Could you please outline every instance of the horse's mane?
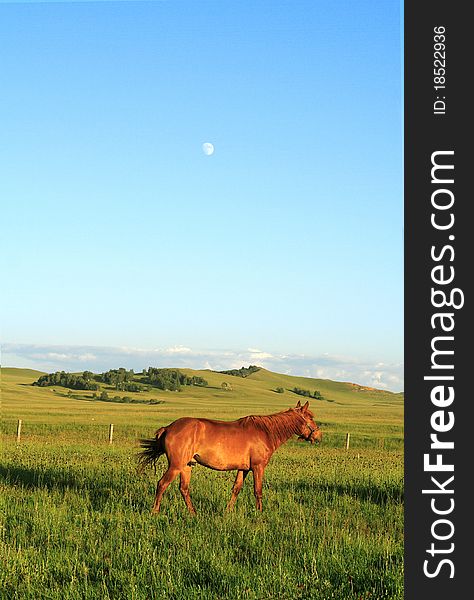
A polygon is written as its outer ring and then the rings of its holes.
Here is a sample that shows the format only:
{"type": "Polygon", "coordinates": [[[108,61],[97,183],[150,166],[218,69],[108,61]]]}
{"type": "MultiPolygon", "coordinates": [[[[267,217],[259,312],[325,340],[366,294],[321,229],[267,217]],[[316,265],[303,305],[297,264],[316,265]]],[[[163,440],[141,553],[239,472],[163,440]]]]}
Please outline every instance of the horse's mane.
{"type": "Polygon", "coordinates": [[[288,439],[291,435],[299,433],[299,427],[305,420],[301,414],[292,409],[269,415],[252,415],[244,417],[238,420],[241,425],[245,427],[253,427],[258,430],[262,431],[268,435],[272,444],[277,444],[288,439]]]}

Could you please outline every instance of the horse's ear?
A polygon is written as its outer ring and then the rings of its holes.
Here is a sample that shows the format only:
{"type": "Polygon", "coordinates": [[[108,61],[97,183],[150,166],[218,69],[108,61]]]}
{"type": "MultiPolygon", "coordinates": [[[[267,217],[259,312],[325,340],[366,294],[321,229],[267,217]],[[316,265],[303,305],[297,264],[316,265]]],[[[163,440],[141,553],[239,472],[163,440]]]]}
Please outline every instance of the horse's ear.
{"type": "Polygon", "coordinates": [[[298,400],[296,407],[296,408],[300,408],[301,406],[300,400],[298,400]]]}
{"type": "Polygon", "coordinates": [[[304,404],[303,409],[303,411],[307,411],[309,407],[309,401],[308,401],[304,404]]]}

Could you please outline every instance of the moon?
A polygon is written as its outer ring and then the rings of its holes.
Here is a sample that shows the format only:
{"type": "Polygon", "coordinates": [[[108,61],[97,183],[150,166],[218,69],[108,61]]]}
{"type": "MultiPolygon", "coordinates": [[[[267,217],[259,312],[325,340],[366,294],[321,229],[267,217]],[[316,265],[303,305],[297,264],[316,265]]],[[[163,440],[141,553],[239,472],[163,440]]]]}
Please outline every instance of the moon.
{"type": "Polygon", "coordinates": [[[206,142],[202,144],[202,149],[205,155],[207,156],[211,156],[214,152],[214,146],[213,144],[209,142],[206,142]]]}

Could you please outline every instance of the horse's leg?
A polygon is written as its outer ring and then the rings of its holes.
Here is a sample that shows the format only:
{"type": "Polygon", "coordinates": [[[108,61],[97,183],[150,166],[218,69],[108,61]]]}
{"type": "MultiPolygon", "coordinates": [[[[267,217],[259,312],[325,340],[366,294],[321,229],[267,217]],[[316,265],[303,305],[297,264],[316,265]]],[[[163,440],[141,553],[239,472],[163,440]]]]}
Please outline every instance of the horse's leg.
{"type": "Polygon", "coordinates": [[[196,514],[196,510],[195,510],[190,497],[189,489],[189,485],[191,477],[192,467],[187,465],[180,473],[180,491],[182,495],[188,509],[191,514],[194,515],[196,514]]]}
{"type": "Polygon", "coordinates": [[[262,489],[263,479],[264,465],[257,465],[252,468],[254,480],[254,492],[256,500],[256,506],[257,510],[262,511],[262,489]]]}
{"type": "Polygon", "coordinates": [[[173,467],[169,466],[167,470],[157,484],[155,500],[154,505],[152,509],[152,513],[158,513],[160,510],[160,505],[162,497],[166,489],[171,482],[175,479],[179,472],[179,470],[173,467]]]}
{"type": "Polygon", "coordinates": [[[226,510],[231,511],[235,504],[237,497],[241,490],[245,479],[248,474],[249,470],[238,470],[235,481],[232,490],[232,494],[231,498],[228,503],[226,510]]]}

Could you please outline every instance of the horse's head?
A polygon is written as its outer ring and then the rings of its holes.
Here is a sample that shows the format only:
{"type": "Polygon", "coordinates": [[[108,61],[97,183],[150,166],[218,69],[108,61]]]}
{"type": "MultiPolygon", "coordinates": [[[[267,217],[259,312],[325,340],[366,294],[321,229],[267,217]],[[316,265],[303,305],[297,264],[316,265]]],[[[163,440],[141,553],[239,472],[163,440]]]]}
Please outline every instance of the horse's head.
{"type": "Polygon", "coordinates": [[[319,444],[322,440],[322,432],[320,428],[314,420],[314,415],[309,409],[309,400],[302,406],[299,400],[294,410],[301,414],[304,419],[301,425],[301,429],[299,437],[311,443],[318,442],[319,444]]]}

